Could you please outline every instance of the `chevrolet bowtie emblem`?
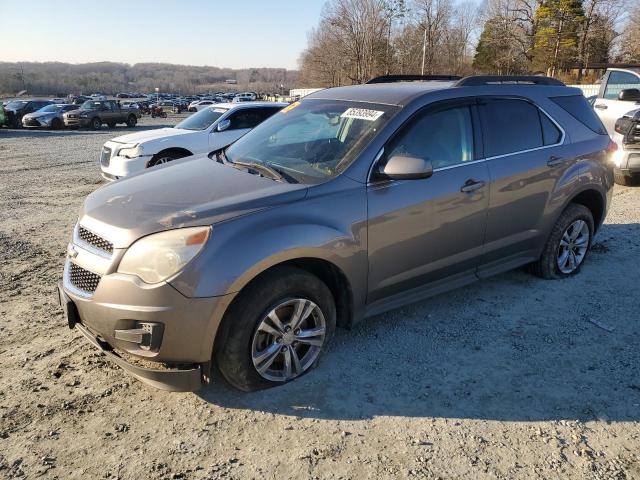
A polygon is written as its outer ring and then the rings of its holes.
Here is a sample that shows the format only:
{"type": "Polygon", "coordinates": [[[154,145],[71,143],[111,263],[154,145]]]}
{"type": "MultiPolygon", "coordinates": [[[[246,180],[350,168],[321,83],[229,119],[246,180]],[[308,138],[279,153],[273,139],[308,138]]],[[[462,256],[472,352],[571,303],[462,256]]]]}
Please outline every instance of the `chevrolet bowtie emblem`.
{"type": "Polygon", "coordinates": [[[67,252],[69,257],[71,258],[75,258],[78,256],[78,252],[73,245],[69,244],[67,252]]]}

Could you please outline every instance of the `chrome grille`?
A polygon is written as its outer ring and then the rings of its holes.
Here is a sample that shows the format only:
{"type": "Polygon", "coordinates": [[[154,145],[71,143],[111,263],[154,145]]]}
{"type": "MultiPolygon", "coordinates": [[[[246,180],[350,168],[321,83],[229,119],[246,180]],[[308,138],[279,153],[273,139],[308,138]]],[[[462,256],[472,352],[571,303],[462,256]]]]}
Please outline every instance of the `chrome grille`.
{"type": "Polygon", "coordinates": [[[112,243],[97,235],[81,226],[78,226],[78,236],[81,240],[90,245],[96,248],[111,254],[113,253],[113,245],[112,243]]]}
{"type": "Polygon", "coordinates": [[[101,276],[85,269],[73,263],[69,263],[69,281],[74,287],[85,292],[91,293],[95,292],[101,277],[101,276]]]}
{"type": "Polygon", "coordinates": [[[102,166],[107,167],[109,166],[110,162],[111,153],[111,149],[108,147],[103,147],[102,152],[101,150],[100,162],[102,166]]]}

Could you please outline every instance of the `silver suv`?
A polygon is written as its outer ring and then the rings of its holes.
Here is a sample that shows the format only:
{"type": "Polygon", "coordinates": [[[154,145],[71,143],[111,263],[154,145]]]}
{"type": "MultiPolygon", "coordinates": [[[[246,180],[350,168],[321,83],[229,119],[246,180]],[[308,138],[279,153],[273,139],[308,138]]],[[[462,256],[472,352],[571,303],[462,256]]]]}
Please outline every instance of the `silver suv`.
{"type": "Polygon", "coordinates": [[[225,150],[179,160],[99,189],[87,197],[72,236],[59,293],[69,323],[117,364],[146,383],[169,390],[196,390],[216,366],[230,384],[245,391],[281,384],[310,371],[326,348],[336,326],[348,327],[372,315],[524,265],[543,278],[564,278],[579,272],[612,198],[613,172],[609,157],[610,139],[581,92],[547,77],[469,77],[456,81],[426,78],[411,82],[396,77],[376,79],[372,84],[326,89],[289,105],[225,150]]]}

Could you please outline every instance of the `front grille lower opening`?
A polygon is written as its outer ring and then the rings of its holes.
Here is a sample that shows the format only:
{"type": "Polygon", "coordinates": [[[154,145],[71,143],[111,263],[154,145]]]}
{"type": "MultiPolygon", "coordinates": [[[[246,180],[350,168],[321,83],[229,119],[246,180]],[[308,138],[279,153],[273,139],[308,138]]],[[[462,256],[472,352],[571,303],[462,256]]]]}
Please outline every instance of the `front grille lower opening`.
{"type": "Polygon", "coordinates": [[[74,287],[86,292],[91,293],[95,292],[99,283],[101,276],[85,269],[73,263],[70,263],[69,268],[69,278],[70,282],[74,287]]]}

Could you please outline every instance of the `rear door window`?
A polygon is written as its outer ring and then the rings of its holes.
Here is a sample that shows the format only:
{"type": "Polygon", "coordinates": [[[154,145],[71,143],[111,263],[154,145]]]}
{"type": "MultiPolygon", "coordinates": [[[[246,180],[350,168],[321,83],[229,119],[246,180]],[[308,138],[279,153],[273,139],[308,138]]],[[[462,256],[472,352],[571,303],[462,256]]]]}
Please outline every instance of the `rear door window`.
{"type": "Polygon", "coordinates": [[[486,157],[491,157],[530,150],[544,146],[543,133],[539,110],[536,106],[524,100],[494,98],[496,99],[483,99],[480,110],[482,119],[484,140],[484,152],[486,157]]]}

